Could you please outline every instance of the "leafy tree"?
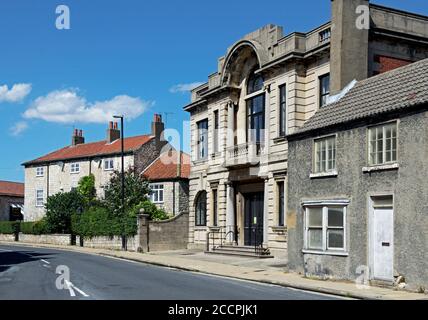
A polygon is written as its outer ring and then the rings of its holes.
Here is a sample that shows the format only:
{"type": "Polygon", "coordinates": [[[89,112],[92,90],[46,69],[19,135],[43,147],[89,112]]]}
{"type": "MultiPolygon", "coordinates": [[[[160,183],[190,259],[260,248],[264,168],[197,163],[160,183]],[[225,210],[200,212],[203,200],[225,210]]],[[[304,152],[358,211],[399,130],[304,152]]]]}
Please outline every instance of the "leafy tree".
{"type": "Polygon", "coordinates": [[[92,174],[89,175],[81,178],[78,184],[77,190],[79,193],[84,199],[87,206],[91,205],[92,202],[95,201],[96,197],[95,178],[96,177],[92,174]]]}
{"type": "Polygon", "coordinates": [[[50,232],[55,233],[71,233],[71,219],[72,215],[82,212],[84,207],[85,203],[84,199],[80,193],[75,190],[70,191],[72,192],[63,193],[59,193],[48,197],[46,205],[46,227],[50,232]]]}
{"type": "MultiPolygon", "coordinates": [[[[132,212],[135,207],[147,199],[147,195],[151,192],[147,181],[141,176],[135,173],[133,169],[131,168],[125,172],[125,181],[124,185],[125,195],[124,207],[126,215],[132,212]]],[[[105,193],[104,204],[114,216],[121,217],[123,216],[122,205],[121,173],[115,170],[108,185],[104,187],[105,193]]]]}

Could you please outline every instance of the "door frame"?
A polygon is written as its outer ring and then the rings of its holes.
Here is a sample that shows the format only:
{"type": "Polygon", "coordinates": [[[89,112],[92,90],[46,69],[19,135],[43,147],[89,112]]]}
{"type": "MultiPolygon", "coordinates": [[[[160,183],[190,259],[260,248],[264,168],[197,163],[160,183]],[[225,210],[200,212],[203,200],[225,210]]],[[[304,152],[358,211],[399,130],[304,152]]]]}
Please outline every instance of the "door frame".
{"type": "MultiPolygon", "coordinates": [[[[265,202],[264,196],[264,192],[259,192],[255,191],[257,192],[251,192],[243,194],[244,198],[243,219],[244,226],[243,239],[243,243],[245,246],[247,241],[246,234],[246,225],[248,209],[247,205],[249,200],[251,200],[246,197],[250,197],[255,195],[260,196],[261,205],[262,209],[260,223],[258,218],[258,220],[257,226],[258,225],[262,224],[262,229],[258,228],[257,233],[260,229],[261,231],[261,235],[262,240],[260,246],[264,243],[264,220],[264,200],[265,202]]],[[[246,245],[249,246],[253,246],[258,244],[249,244],[251,245],[246,245]]],[[[249,224],[252,226],[252,223],[249,224]]],[[[251,235],[251,230],[250,233],[251,235]]],[[[253,239],[248,239],[251,240],[253,239]]]]}
{"type": "MultiPolygon", "coordinates": [[[[374,275],[374,214],[375,211],[373,198],[389,196],[392,197],[392,226],[393,224],[392,231],[393,247],[392,266],[392,270],[394,270],[395,262],[395,194],[391,192],[386,192],[384,193],[376,193],[368,194],[368,251],[369,273],[369,279],[377,281],[390,281],[388,280],[380,279],[376,279],[374,275]]],[[[395,279],[391,279],[392,282],[395,279]]]]}

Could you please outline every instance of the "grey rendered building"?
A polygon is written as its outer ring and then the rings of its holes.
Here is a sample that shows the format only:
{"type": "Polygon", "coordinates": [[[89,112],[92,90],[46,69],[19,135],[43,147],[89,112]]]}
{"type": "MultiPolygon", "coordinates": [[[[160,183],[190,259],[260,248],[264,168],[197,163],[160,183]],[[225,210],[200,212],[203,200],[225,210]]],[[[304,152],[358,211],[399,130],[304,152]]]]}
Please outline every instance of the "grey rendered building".
{"type": "Polygon", "coordinates": [[[288,229],[289,241],[288,252],[290,269],[309,276],[353,280],[358,278],[389,283],[405,281],[407,288],[422,291],[428,287],[428,75],[428,58],[421,61],[359,82],[341,99],[321,109],[299,130],[288,138],[289,146],[288,179],[288,229]]]}

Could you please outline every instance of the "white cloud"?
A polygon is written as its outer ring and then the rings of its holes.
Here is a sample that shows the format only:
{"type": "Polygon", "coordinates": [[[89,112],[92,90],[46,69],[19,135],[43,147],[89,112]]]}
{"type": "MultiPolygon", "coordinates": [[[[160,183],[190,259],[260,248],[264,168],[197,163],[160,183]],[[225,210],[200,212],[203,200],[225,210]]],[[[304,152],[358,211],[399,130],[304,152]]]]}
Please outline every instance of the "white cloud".
{"type": "Polygon", "coordinates": [[[13,136],[18,136],[24,132],[24,131],[28,129],[28,125],[27,122],[23,121],[22,121],[15,123],[10,129],[10,134],[13,136]]]}
{"type": "Polygon", "coordinates": [[[66,90],[60,90],[51,92],[45,96],[38,97],[23,114],[24,118],[31,119],[41,119],[48,122],[65,123],[73,123],[77,122],[86,123],[104,123],[112,120],[113,115],[124,115],[127,120],[131,120],[136,118],[143,114],[152,103],[144,101],[139,98],[136,98],[125,95],[120,95],[106,101],[97,101],[93,103],[88,102],[84,97],[78,95],[77,89],[68,89],[66,90]]]}
{"type": "Polygon", "coordinates": [[[202,85],[204,83],[200,82],[193,82],[195,83],[182,84],[178,84],[171,87],[169,91],[172,93],[183,93],[188,92],[202,85]]]}
{"type": "Polygon", "coordinates": [[[19,84],[14,84],[10,90],[7,85],[4,85],[0,86],[0,102],[9,102],[13,103],[22,101],[31,92],[32,88],[31,84],[28,84],[23,83],[19,84]]]}

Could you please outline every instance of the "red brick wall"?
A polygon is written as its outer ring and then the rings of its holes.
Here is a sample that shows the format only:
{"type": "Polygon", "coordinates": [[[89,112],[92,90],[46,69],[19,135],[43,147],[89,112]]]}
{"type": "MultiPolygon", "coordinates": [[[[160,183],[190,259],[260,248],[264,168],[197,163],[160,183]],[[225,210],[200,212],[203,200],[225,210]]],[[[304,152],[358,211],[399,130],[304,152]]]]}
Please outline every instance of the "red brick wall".
{"type": "Polygon", "coordinates": [[[409,64],[413,62],[412,61],[394,58],[392,57],[378,55],[376,56],[375,57],[375,62],[377,62],[379,67],[377,68],[376,72],[377,74],[386,72],[409,64]]]}

